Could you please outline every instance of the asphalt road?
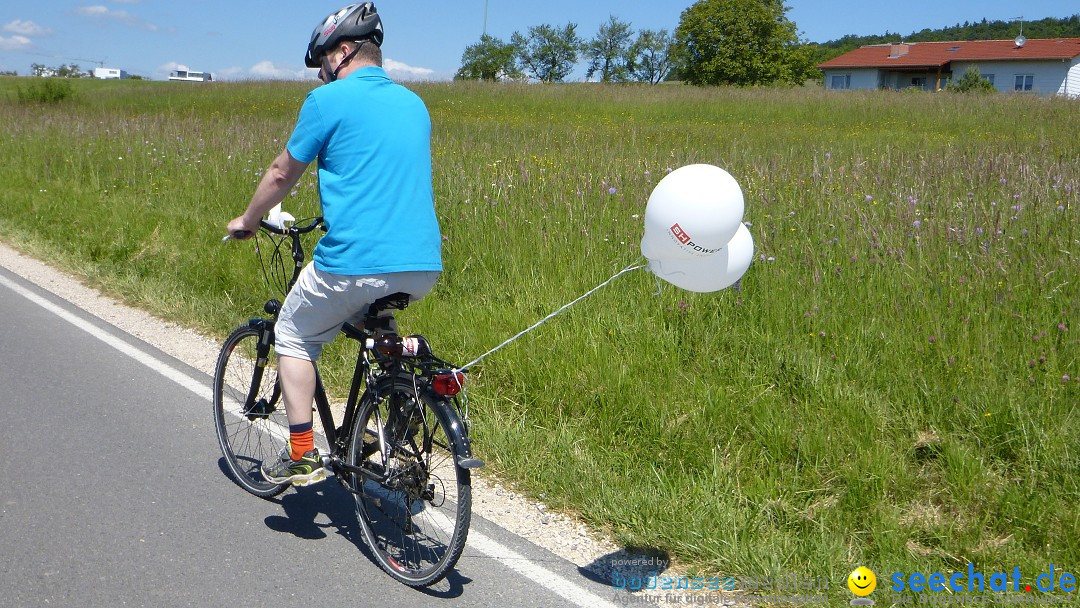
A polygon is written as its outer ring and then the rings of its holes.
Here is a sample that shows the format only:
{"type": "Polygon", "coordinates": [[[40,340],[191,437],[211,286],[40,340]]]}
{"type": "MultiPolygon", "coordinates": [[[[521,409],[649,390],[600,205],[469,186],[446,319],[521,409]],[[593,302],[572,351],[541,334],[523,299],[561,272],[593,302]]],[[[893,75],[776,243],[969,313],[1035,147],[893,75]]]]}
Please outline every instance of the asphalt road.
{"type": "Polygon", "coordinates": [[[468,544],[455,572],[433,589],[415,591],[388,578],[370,559],[360,537],[350,496],[332,481],[290,491],[271,501],[241,491],[225,474],[212,423],[208,377],[0,268],[0,515],[0,606],[406,606],[598,606],[627,604],[627,598],[613,595],[612,588],[571,564],[475,516],[468,544]]]}

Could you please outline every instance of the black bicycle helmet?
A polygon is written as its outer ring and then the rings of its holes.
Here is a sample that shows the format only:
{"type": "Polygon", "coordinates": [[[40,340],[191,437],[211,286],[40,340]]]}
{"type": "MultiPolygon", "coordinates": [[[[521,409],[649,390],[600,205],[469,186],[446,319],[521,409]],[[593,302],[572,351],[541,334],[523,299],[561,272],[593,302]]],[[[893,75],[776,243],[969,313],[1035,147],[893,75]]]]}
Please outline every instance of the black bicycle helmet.
{"type": "Polygon", "coordinates": [[[383,40],[383,26],[373,2],[363,2],[351,4],[327,16],[314,30],[307,48],[305,59],[306,66],[312,68],[321,68],[321,57],[324,53],[333,49],[342,41],[370,41],[380,47],[383,40]]]}

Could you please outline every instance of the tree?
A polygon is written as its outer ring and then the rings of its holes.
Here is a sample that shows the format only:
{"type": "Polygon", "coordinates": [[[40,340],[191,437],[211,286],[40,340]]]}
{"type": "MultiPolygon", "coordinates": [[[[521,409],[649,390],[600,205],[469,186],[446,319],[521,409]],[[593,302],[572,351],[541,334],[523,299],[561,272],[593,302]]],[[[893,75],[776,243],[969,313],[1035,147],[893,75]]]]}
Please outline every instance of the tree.
{"type": "Polygon", "coordinates": [[[682,77],[692,85],[716,85],[723,84],[746,85],[768,84],[777,82],[802,83],[810,69],[808,53],[800,50],[795,24],[786,18],[784,0],[699,0],[682,12],[675,34],[674,49],[682,77]]]}
{"type": "Polygon", "coordinates": [[[91,73],[83,70],[79,65],[73,63],[65,65],[62,65],[55,69],[56,76],[67,78],[81,78],[91,76],[91,73]]]}
{"type": "Polygon", "coordinates": [[[628,66],[631,78],[639,82],[645,82],[656,84],[664,80],[671,71],[671,53],[672,39],[668,31],[663,29],[658,31],[648,30],[639,31],[637,38],[631,46],[629,52],[630,60],[628,66]]]}
{"type": "Polygon", "coordinates": [[[602,82],[625,82],[629,77],[629,64],[631,59],[629,55],[630,43],[633,32],[629,23],[623,22],[611,15],[608,22],[601,25],[595,38],[584,45],[583,51],[589,62],[586,74],[587,80],[599,71],[602,82]]]}
{"type": "Polygon", "coordinates": [[[524,75],[517,68],[515,62],[518,50],[512,43],[505,43],[500,39],[484,34],[478,43],[468,46],[462,56],[462,65],[455,75],[455,79],[462,80],[477,80],[494,81],[504,78],[518,78],[524,75]]]}
{"type": "Polygon", "coordinates": [[[970,92],[975,93],[991,93],[996,91],[995,86],[987,79],[981,76],[979,69],[974,66],[969,66],[961,78],[948,84],[947,90],[951,92],[966,93],[970,92]]]}
{"type": "Polygon", "coordinates": [[[522,70],[529,73],[532,77],[544,82],[560,82],[569,75],[578,59],[578,52],[582,45],[582,41],[576,32],[576,24],[568,23],[564,28],[556,28],[547,24],[530,27],[528,31],[528,37],[516,32],[511,36],[511,43],[518,49],[518,63],[522,70]]]}
{"type": "Polygon", "coordinates": [[[91,75],[87,72],[84,72],[78,65],[73,63],[56,67],[51,67],[35,63],[31,65],[31,71],[32,75],[42,77],[82,78],[91,75]]]}

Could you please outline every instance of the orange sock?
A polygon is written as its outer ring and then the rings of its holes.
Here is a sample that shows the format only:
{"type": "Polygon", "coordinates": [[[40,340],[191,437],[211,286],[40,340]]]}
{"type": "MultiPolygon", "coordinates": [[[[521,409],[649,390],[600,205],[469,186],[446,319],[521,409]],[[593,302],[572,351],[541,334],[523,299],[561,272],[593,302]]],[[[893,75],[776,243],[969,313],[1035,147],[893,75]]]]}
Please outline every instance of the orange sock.
{"type": "Polygon", "coordinates": [[[314,449],[313,424],[309,423],[298,425],[290,425],[290,443],[291,453],[290,455],[293,460],[299,460],[306,452],[314,449]]]}

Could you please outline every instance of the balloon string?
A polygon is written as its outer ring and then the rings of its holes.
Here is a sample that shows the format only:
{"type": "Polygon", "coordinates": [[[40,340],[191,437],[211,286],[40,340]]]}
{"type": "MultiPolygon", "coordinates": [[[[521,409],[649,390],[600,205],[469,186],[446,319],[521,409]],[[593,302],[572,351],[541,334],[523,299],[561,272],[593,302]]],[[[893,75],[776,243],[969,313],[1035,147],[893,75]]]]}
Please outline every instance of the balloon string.
{"type": "Polygon", "coordinates": [[[608,279],[576,299],[563,306],[514,336],[465,365],[455,370],[456,371],[466,370],[490,355],[501,349],[564,311],[573,305],[610,283],[619,276],[632,271],[647,267],[647,264],[637,265],[631,264],[608,279]]]}

